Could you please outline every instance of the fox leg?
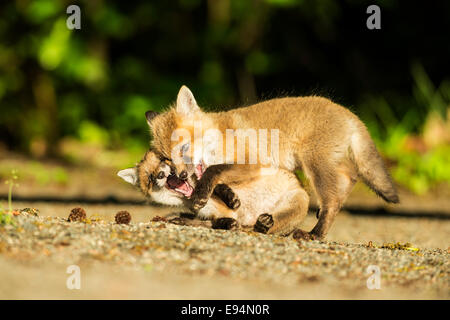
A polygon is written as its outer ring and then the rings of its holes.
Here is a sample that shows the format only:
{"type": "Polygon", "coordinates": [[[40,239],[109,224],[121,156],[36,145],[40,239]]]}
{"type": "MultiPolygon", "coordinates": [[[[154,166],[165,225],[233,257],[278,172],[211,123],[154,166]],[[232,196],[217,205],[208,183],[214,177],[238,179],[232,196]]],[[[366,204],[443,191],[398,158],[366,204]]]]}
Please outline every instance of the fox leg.
{"type": "Polygon", "coordinates": [[[220,176],[223,172],[227,172],[231,167],[232,165],[220,164],[218,165],[214,165],[207,168],[198,182],[193,193],[191,197],[192,201],[192,209],[197,211],[204,207],[208,201],[212,194],[215,188],[220,182],[220,176]]]}
{"type": "Polygon", "coordinates": [[[311,180],[319,201],[320,209],[318,216],[319,220],[310,233],[300,230],[294,232],[294,238],[309,239],[323,239],[329,230],[333,222],[335,217],[340,210],[344,202],[350,193],[356,181],[356,176],[354,168],[348,163],[344,162],[339,165],[333,165],[332,163],[324,161],[321,157],[320,166],[314,165],[320,161],[310,161],[304,163],[305,172],[311,180]]]}
{"type": "Polygon", "coordinates": [[[262,214],[258,217],[254,227],[254,231],[262,233],[275,234],[286,236],[293,232],[301,223],[307,214],[309,202],[309,198],[307,194],[303,189],[300,189],[290,196],[285,197],[275,212],[262,214]]]}
{"type": "Polygon", "coordinates": [[[208,220],[205,220],[193,219],[191,215],[189,216],[185,215],[182,213],[180,213],[179,216],[172,217],[167,220],[167,222],[172,224],[184,226],[201,227],[211,228],[212,226],[212,222],[208,220]]]}
{"type": "Polygon", "coordinates": [[[196,215],[202,219],[206,219],[210,221],[210,225],[213,229],[217,229],[232,230],[239,228],[240,224],[236,218],[237,218],[236,210],[231,209],[219,196],[214,193],[211,198],[204,207],[199,210],[196,215]]]}
{"type": "Polygon", "coordinates": [[[219,198],[231,209],[237,209],[240,205],[241,203],[238,197],[234,192],[228,185],[224,184],[217,184],[217,185],[214,189],[214,195],[215,195],[219,198]]]}
{"type": "Polygon", "coordinates": [[[213,229],[231,230],[235,230],[239,228],[239,224],[237,220],[231,217],[220,217],[222,218],[217,218],[212,220],[211,225],[213,229]]]}
{"type": "Polygon", "coordinates": [[[201,179],[199,180],[191,197],[192,203],[192,210],[197,211],[205,206],[215,189],[217,185],[223,183],[222,177],[226,176],[227,183],[231,181],[235,183],[243,182],[247,182],[260,175],[260,170],[254,166],[248,165],[217,164],[219,165],[213,165],[207,168],[203,174],[201,179]]]}
{"type": "Polygon", "coordinates": [[[190,214],[179,213],[179,215],[170,217],[166,222],[177,225],[186,226],[199,227],[203,227],[217,229],[230,230],[234,230],[239,228],[239,224],[237,220],[232,217],[227,217],[223,216],[219,217],[216,217],[211,220],[202,220],[196,219],[190,214]]]}

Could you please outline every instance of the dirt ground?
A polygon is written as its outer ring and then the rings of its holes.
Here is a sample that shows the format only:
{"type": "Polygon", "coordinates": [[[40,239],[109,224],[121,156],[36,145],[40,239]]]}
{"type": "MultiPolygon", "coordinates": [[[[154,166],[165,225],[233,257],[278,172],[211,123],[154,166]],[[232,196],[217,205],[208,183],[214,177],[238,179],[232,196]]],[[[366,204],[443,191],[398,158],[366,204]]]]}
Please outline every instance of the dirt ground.
{"type": "MultiPolygon", "coordinates": [[[[450,299],[450,199],[448,191],[433,195],[418,197],[402,191],[400,206],[389,206],[359,185],[349,198],[344,209],[338,216],[325,241],[298,242],[294,240],[239,231],[223,231],[151,222],[152,217],[170,214],[173,209],[142,204],[144,199],[138,192],[115,176],[113,170],[78,167],[68,170],[68,183],[39,184],[31,178],[19,181],[21,185],[13,192],[13,207],[17,209],[30,207],[39,209],[39,217],[22,214],[15,218],[17,223],[15,227],[0,226],[0,299],[273,299],[450,299]],[[68,278],[67,267],[75,264],[81,269],[81,289],[68,289],[66,283],[68,278]],[[367,288],[368,265],[380,266],[381,274],[380,290],[371,290],[367,288]],[[89,218],[98,220],[91,223],[65,222],[73,207],[84,207],[89,218]],[[121,210],[128,210],[132,216],[131,224],[126,226],[114,224],[114,215],[121,210]],[[409,245],[387,248],[387,244],[396,243],[409,245]]],[[[303,223],[303,229],[311,229],[317,220],[312,211],[303,223]]],[[[0,202],[6,207],[7,187],[0,183],[0,202]]],[[[20,162],[0,159],[0,166],[20,167],[20,162]]],[[[53,169],[51,164],[46,167],[47,171],[53,169]]]]}
{"type": "MultiPolygon", "coordinates": [[[[162,246],[155,249],[147,245],[148,252],[144,254],[135,250],[137,240],[128,239],[129,247],[118,245],[123,255],[112,259],[98,257],[113,249],[98,249],[100,243],[109,241],[110,236],[88,241],[98,227],[94,223],[78,235],[72,231],[68,244],[59,245],[54,242],[59,233],[52,234],[40,245],[35,244],[35,239],[46,238],[35,231],[30,234],[34,246],[12,244],[0,250],[0,273],[3,277],[0,292],[1,299],[100,299],[344,299],[448,299],[450,295],[449,277],[450,273],[448,241],[450,233],[450,220],[440,219],[360,216],[341,212],[325,242],[312,241],[298,245],[295,240],[262,235],[255,246],[263,245],[265,251],[257,252],[245,262],[233,259],[248,252],[248,236],[245,232],[208,230],[214,233],[203,234],[207,228],[180,227],[173,225],[163,228],[171,233],[146,238],[151,244],[160,241],[162,246]],[[65,284],[70,275],[65,272],[70,264],[80,265],[82,280],[81,290],[69,290],[65,284]],[[369,290],[365,284],[369,275],[365,273],[367,267],[372,264],[381,266],[381,289],[369,290]],[[183,257],[187,249],[178,244],[199,241],[203,257],[183,257]],[[410,242],[414,251],[380,248],[384,243],[410,242]],[[225,252],[222,245],[217,244],[223,239],[233,243],[230,250],[225,252]],[[228,266],[224,272],[223,267],[216,265],[217,258],[228,266]],[[199,270],[194,266],[199,262],[209,266],[199,270]],[[274,251],[280,244],[282,252],[274,251]],[[202,246],[208,244],[212,246],[205,250],[202,246]],[[375,248],[367,247],[370,240],[375,248]]],[[[159,231],[160,227],[148,222],[152,217],[164,215],[172,211],[166,208],[137,205],[124,205],[29,203],[16,202],[16,208],[32,207],[39,208],[42,219],[50,221],[48,217],[66,217],[72,207],[82,206],[90,217],[101,219],[103,224],[114,227],[113,217],[117,211],[126,210],[132,214],[132,226],[124,226],[126,234],[137,235],[142,225],[159,231]]],[[[304,224],[305,230],[314,225],[315,216],[311,212],[304,224]]],[[[71,224],[61,221],[63,230],[70,230],[71,224]]],[[[4,243],[12,242],[6,237],[0,237],[4,243]]]]}
{"type": "MultiPolygon", "coordinates": [[[[341,210],[325,240],[330,241],[340,241],[364,244],[370,241],[378,243],[401,242],[409,242],[421,248],[434,248],[447,249],[450,245],[450,214],[445,218],[419,218],[396,216],[381,216],[361,214],[352,214],[341,210]]],[[[43,216],[61,217],[67,218],[72,208],[77,207],[83,207],[86,211],[88,216],[100,217],[104,220],[113,222],[115,214],[119,211],[126,210],[132,214],[132,221],[136,223],[143,222],[149,222],[154,216],[164,216],[177,211],[169,207],[149,205],[105,204],[65,203],[31,202],[15,202],[15,208],[25,208],[29,207],[38,208],[43,216]]],[[[311,230],[317,220],[313,211],[309,213],[302,225],[304,230],[311,230]]]]}

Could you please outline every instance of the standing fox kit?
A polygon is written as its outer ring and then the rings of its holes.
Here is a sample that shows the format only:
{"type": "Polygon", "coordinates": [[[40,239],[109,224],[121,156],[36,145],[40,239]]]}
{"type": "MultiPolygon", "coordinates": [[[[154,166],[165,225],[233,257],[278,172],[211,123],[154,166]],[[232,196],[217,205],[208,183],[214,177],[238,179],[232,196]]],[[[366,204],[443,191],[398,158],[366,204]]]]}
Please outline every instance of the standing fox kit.
{"type": "MultiPolygon", "coordinates": [[[[209,202],[196,213],[200,218],[213,220],[213,227],[224,229],[230,229],[238,225],[247,226],[253,226],[255,231],[272,234],[287,235],[293,232],[307,214],[309,199],[307,194],[294,174],[288,171],[280,169],[275,169],[272,175],[260,175],[255,179],[250,179],[245,182],[236,183],[236,177],[243,174],[239,167],[224,172],[221,176],[222,184],[217,184],[209,202]]],[[[187,176],[182,179],[172,171],[173,164],[167,159],[161,160],[154,152],[148,151],[142,161],[135,167],[119,171],[118,175],[128,182],[138,187],[143,193],[154,201],[162,204],[174,206],[181,212],[188,210],[191,205],[189,199],[196,181],[195,175],[187,176]]]]}
{"type": "MultiPolygon", "coordinates": [[[[269,165],[292,172],[300,168],[310,181],[319,201],[319,220],[311,232],[297,231],[297,237],[307,239],[321,239],[326,235],[333,221],[352,189],[358,177],[387,202],[398,203],[399,199],[396,190],[380,156],[365,126],[358,117],[345,108],[323,97],[297,97],[279,98],[224,112],[205,112],[200,109],[192,93],[187,87],[183,86],[178,93],[176,105],[164,113],[157,115],[152,112],[146,112],[147,120],[153,136],[153,151],[167,158],[179,157],[183,161],[174,161],[177,172],[190,172],[194,169],[200,179],[191,197],[193,209],[198,210],[205,206],[216,185],[222,183],[222,178],[227,171],[240,167],[245,174],[236,177],[235,183],[239,184],[258,176],[261,167],[269,165]],[[237,154],[224,151],[226,143],[217,140],[217,135],[208,135],[207,132],[220,132],[224,138],[230,129],[237,133],[241,129],[261,129],[278,130],[278,143],[271,142],[277,149],[269,155],[269,164],[258,158],[257,163],[236,164],[237,154]]],[[[245,155],[258,154],[259,145],[248,143],[245,147],[245,155]]]]}

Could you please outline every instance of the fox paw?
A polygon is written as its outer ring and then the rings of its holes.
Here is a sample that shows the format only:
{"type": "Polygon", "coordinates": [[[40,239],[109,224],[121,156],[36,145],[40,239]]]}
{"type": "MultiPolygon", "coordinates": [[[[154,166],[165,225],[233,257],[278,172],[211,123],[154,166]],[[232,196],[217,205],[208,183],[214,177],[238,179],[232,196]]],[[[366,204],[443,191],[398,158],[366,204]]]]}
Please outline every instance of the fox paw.
{"type": "Polygon", "coordinates": [[[239,208],[241,204],[240,200],[236,194],[230,189],[229,189],[224,198],[225,198],[224,201],[225,203],[229,208],[234,210],[235,209],[239,208]]]}
{"type": "Polygon", "coordinates": [[[230,218],[226,217],[224,218],[219,218],[212,221],[212,228],[214,229],[233,230],[237,229],[239,226],[238,222],[234,218],[230,218]]]}
{"type": "Polygon", "coordinates": [[[184,212],[180,213],[180,218],[192,220],[195,219],[196,215],[196,214],[189,212],[184,212]]]}
{"type": "Polygon", "coordinates": [[[266,214],[262,214],[258,217],[256,222],[254,226],[254,230],[255,232],[264,233],[264,234],[267,233],[270,228],[274,225],[274,221],[272,215],[265,213],[266,214]]]}
{"type": "Polygon", "coordinates": [[[293,238],[297,240],[316,240],[316,236],[313,234],[309,232],[304,231],[300,229],[296,229],[293,233],[293,238]]]}
{"type": "Polygon", "coordinates": [[[206,198],[197,198],[192,200],[192,209],[196,211],[200,210],[201,209],[205,206],[208,201],[208,199],[206,198]]]}
{"type": "Polygon", "coordinates": [[[227,203],[227,205],[228,207],[234,210],[235,209],[239,208],[241,204],[240,200],[236,197],[232,199],[227,203]]]}
{"type": "Polygon", "coordinates": [[[179,217],[175,217],[170,219],[166,222],[173,224],[178,225],[185,225],[186,223],[184,219],[185,218],[179,217]]]}
{"type": "Polygon", "coordinates": [[[224,184],[217,184],[215,188],[214,189],[214,194],[220,198],[230,209],[238,209],[241,204],[241,203],[238,197],[234,192],[228,185],[224,184]]]}
{"type": "Polygon", "coordinates": [[[192,203],[192,209],[196,211],[197,211],[204,207],[208,201],[210,196],[210,193],[207,187],[198,186],[197,187],[192,195],[191,199],[192,203]]]}

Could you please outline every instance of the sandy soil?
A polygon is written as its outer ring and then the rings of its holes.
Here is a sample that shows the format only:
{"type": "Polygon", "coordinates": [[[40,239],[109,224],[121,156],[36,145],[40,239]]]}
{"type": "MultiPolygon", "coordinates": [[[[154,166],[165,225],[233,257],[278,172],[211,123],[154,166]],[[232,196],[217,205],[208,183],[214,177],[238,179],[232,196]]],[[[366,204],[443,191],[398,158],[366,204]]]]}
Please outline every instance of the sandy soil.
{"type": "MultiPolygon", "coordinates": [[[[152,217],[169,213],[170,209],[150,206],[29,203],[15,203],[17,208],[38,207],[43,224],[58,231],[33,230],[23,232],[18,240],[1,232],[0,242],[5,244],[0,252],[0,272],[2,279],[0,299],[44,298],[81,299],[115,298],[134,299],[374,299],[448,299],[450,295],[449,277],[450,273],[448,243],[450,232],[450,220],[439,219],[359,216],[341,212],[325,242],[303,242],[299,245],[295,240],[263,235],[254,236],[240,231],[218,231],[204,228],[182,227],[168,224],[163,228],[159,224],[149,222],[152,217]],[[67,223],[57,217],[67,218],[71,208],[82,205],[89,217],[100,219],[100,224],[67,223]],[[381,265],[382,274],[380,290],[369,290],[366,285],[367,278],[366,269],[369,264],[381,265]],[[81,290],[69,290],[66,285],[67,277],[66,268],[72,264],[80,266],[82,274],[81,290]],[[127,209],[132,215],[132,224],[128,226],[114,225],[113,218],[116,211],[127,209]],[[421,251],[394,250],[378,248],[387,242],[409,242],[421,251]],[[128,237],[123,244],[108,246],[111,231],[115,228],[123,228],[128,237]],[[197,243],[200,256],[185,255],[189,251],[184,243],[197,243]],[[121,254],[113,259],[98,257],[118,247],[121,254]],[[59,243],[60,230],[72,232],[71,238],[59,243]],[[134,250],[137,243],[145,247],[144,253],[134,250]],[[95,236],[104,228],[109,230],[102,233],[100,240],[95,236]],[[217,260],[224,261],[227,270],[217,264],[217,260]],[[367,247],[368,240],[378,249],[367,247]],[[264,251],[251,249],[257,247],[264,251]]],[[[305,230],[315,223],[315,215],[310,214],[304,223],[305,230]]],[[[36,217],[23,217],[20,223],[28,223],[36,217]]]]}
{"type": "MultiPolygon", "coordinates": [[[[300,244],[293,240],[234,231],[224,231],[169,225],[164,228],[149,221],[155,216],[163,216],[174,211],[167,208],[144,205],[142,195],[115,176],[115,168],[67,167],[67,183],[43,183],[33,178],[35,167],[25,169],[23,157],[0,158],[0,165],[8,175],[10,168],[18,168],[28,175],[23,174],[13,194],[14,208],[34,207],[40,210],[39,217],[21,217],[19,231],[0,225],[0,299],[42,298],[83,299],[115,298],[134,299],[391,299],[450,299],[449,241],[450,237],[450,200],[448,188],[431,195],[418,197],[401,189],[401,204],[397,206],[386,205],[359,183],[355,189],[324,242],[314,241],[300,244]],[[72,208],[80,206],[85,209],[88,217],[98,219],[102,222],[90,224],[76,223],[72,225],[64,221],[72,208]],[[381,267],[381,290],[369,290],[366,285],[367,278],[366,269],[370,263],[381,267]],[[79,265],[81,272],[81,290],[69,290],[65,284],[69,276],[66,271],[70,264],[79,265]],[[130,226],[116,226],[112,219],[119,210],[128,210],[133,217],[130,226]],[[420,251],[381,249],[382,244],[398,242],[404,244],[408,242],[420,251]],[[111,236],[122,231],[115,228],[124,229],[126,238],[111,236]],[[367,247],[370,240],[374,247],[367,247]]],[[[303,229],[310,229],[317,221],[312,211],[304,221],[303,229]]],[[[50,174],[61,164],[43,163],[43,173],[50,174]]],[[[1,180],[0,196],[4,208],[8,190],[1,180]]]]}

